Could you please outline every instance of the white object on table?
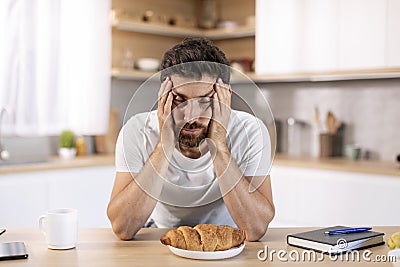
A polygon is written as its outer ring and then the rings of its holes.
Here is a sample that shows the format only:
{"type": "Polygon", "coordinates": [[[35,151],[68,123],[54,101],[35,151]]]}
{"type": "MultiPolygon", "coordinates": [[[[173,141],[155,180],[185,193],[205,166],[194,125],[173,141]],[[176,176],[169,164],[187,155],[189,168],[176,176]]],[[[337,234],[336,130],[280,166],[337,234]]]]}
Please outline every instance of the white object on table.
{"type": "Polygon", "coordinates": [[[177,248],[170,246],[167,247],[171,250],[171,252],[178,256],[186,258],[202,260],[216,260],[230,258],[236,256],[242,252],[245,246],[245,243],[244,243],[238,247],[232,248],[228,250],[222,251],[198,251],[186,250],[177,248]]]}
{"type": "Polygon", "coordinates": [[[77,210],[73,209],[56,209],[47,211],[46,214],[39,217],[39,227],[41,231],[46,237],[46,241],[49,249],[70,249],[75,247],[77,241],[78,221],[78,217],[77,210]]]}

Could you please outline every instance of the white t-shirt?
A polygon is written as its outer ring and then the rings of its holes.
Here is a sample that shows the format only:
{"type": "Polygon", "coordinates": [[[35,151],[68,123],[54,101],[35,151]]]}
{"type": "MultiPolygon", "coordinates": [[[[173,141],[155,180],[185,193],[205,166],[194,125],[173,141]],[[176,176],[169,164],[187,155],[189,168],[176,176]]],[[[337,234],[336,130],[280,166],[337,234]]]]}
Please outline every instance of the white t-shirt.
{"type": "MultiPolygon", "coordinates": [[[[173,228],[183,225],[193,226],[200,223],[209,223],[236,226],[227,209],[221,195],[210,152],[197,159],[187,158],[175,148],[165,178],[162,191],[155,208],[150,217],[158,227],[173,228]]],[[[259,119],[245,112],[232,110],[227,129],[227,144],[233,158],[244,176],[266,176],[269,172],[271,161],[271,148],[269,135],[266,127],[259,119]]],[[[139,173],[153,151],[159,139],[159,127],[157,115],[157,110],[132,116],[122,128],[117,141],[116,150],[116,172],[124,172],[139,173]]]]}

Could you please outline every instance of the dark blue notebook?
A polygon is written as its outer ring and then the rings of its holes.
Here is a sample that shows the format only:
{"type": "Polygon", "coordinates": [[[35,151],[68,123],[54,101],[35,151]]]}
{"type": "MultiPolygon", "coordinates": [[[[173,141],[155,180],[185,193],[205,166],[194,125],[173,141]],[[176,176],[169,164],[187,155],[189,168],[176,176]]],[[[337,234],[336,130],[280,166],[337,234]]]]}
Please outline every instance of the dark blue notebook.
{"type": "Polygon", "coordinates": [[[7,243],[0,243],[0,261],[5,260],[24,259],[28,258],[28,254],[24,243],[22,242],[9,242],[7,243]]]}
{"type": "Polygon", "coordinates": [[[287,235],[287,244],[290,245],[306,249],[311,249],[320,252],[332,254],[336,254],[351,250],[362,249],[384,244],[383,237],[384,233],[369,231],[357,233],[333,235],[326,234],[325,231],[343,229],[349,227],[339,226],[333,226],[335,227],[322,228],[316,230],[287,235]]]}

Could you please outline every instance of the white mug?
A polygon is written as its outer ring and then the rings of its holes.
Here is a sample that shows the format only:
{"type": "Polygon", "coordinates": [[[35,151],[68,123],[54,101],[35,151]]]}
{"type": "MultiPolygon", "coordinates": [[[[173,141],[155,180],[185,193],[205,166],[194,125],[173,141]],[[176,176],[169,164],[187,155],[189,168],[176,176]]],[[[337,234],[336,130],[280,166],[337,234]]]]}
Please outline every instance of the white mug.
{"type": "Polygon", "coordinates": [[[53,249],[70,249],[76,247],[78,228],[78,217],[77,210],[73,209],[54,209],[46,212],[46,214],[39,217],[39,227],[42,233],[45,235],[48,248],[53,249]]]}

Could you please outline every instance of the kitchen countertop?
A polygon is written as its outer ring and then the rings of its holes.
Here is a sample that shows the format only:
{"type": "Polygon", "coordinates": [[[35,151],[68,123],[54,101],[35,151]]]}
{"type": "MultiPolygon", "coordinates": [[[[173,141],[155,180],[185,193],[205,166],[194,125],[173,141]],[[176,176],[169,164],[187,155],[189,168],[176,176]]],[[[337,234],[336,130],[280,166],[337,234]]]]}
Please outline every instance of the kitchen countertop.
{"type": "Polygon", "coordinates": [[[55,170],[76,168],[105,166],[114,165],[114,154],[100,154],[98,155],[94,155],[82,156],[71,159],[61,159],[58,157],[52,157],[49,161],[45,162],[26,164],[0,166],[0,174],[5,174],[27,172],[40,171],[55,170]]]}
{"type": "MultiPolygon", "coordinates": [[[[68,250],[55,250],[47,249],[45,238],[38,229],[21,229],[13,228],[8,230],[0,236],[1,242],[24,241],[29,255],[28,259],[5,261],[0,262],[0,266],[11,266],[15,267],[24,266],[40,267],[53,266],[105,266],[109,267],[116,266],[120,267],[129,266],[220,266],[271,266],[293,264],[300,266],[320,265],[327,266],[375,266],[377,257],[387,256],[389,250],[386,244],[380,246],[369,248],[370,252],[368,258],[362,257],[363,253],[360,253],[360,259],[350,258],[346,262],[345,257],[335,259],[325,254],[316,253],[316,262],[307,259],[307,253],[303,262],[300,257],[298,262],[292,262],[293,254],[297,251],[301,256],[303,249],[293,247],[286,244],[286,235],[310,230],[315,228],[269,228],[264,242],[247,242],[243,252],[235,257],[223,260],[207,261],[187,259],[179,257],[171,253],[166,246],[162,245],[159,240],[162,235],[166,233],[168,229],[157,229],[153,228],[141,229],[136,236],[135,240],[129,241],[122,241],[115,237],[111,229],[107,228],[89,229],[79,229],[77,248],[68,250]],[[264,262],[258,259],[259,250],[265,251],[267,245],[269,257],[264,262]],[[287,262],[279,260],[277,252],[281,250],[287,253],[283,257],[287,262]],[[273,249],[276,253],[271,258],[270,254],[273,249]]],[[[400,226],[386,227],[373,227],[373,231],[385,232],[384,240],[387,241],[391,234],[400,230],[400,226]]],[[[379,262],[379,266],[391,266],[390,262],[379,262]]],[[[265,256],[260,252],[260,257],[265,256]]]]}
{"type": "Polygon", "coordinates": [[[280,166],[293,167],[306,168],[339,171],[382,175],[396,176],[400,177],[400,163],[371,160],[353,160],[345,158],[333,158],[321,158],[305,156],[290,156],[281,154],[275,155],[274,165],[280,166]]]}
{"type": "MultiPolygon", "coordinates": [[[[390,162],[367,160],[352,160],[344,158],[319,158],[304,156],[292,156],[277,154],[275,157],[273,164],[277,166],[294,167],[316,169],[348,172],[395,176],[400,177],[400,165],[394,162],[390,162]]],[[[65,169],[74,168],[106,166],[114,165],[114,154],[104,154],[102,155],[93,155],[81,157],[77,157],[69,160],[63,160],[57,157],[52,158],[50,161],[42,163],[27,164],[3,166],[0,167],[0,174],[5,174],[27,172],[65,169]]]]}

